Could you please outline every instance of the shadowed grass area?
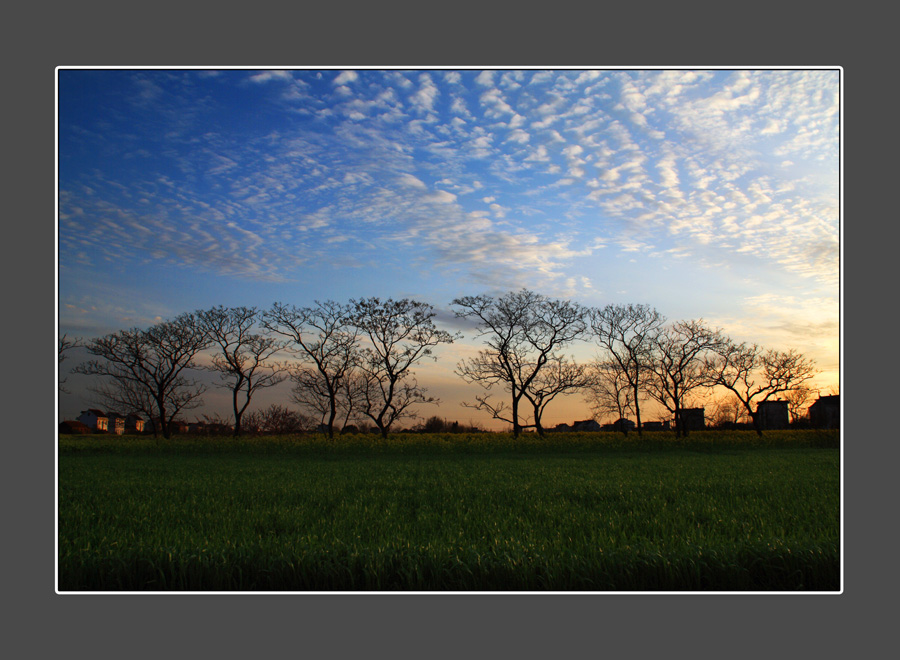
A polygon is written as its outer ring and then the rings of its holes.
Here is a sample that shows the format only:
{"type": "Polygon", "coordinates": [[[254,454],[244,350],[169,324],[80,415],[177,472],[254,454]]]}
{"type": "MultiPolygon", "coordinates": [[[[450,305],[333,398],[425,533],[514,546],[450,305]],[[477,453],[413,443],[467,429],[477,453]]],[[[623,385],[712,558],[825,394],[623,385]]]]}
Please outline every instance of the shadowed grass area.
{"type": "Polygon", "coordinates": [[[676,438],[673,432],[645,432],[642,437],[633,432],[627,435],[609,432],[575,432],[549,433],[543,438],[534,433],[526,433],[515,439],[511,433],[397,433],[384,440],[377,434],[361,434],[341,435],[329,440],[324,434],[308,434],[273,436],[176,436],[168,440],[147,435],[135,436],[95,435],[91,436],[63,435],[58,439],[60,455],[79,452],[111,452],[122,454],[136,451],[174,454],[207,453],[343,453],[361,451],[365,453],[471,453],[518,452],[539,453],[569,451],[637,450],[688,449],[700,450],[761,447],[795,447],[840,448],[840,436],[837,430],[796,430],[768,431],[761,437],[753,431],[735,431],[694,431],[686,438],[676,438]]]}
{"type": "Polygon", "coordinates": [[[340,590],[487,591],[802,590],[833,591],[840,589],[840,456],[825,437],[773,437],[765,443],[693,436],[686,443],[669,440],[598,442],[598,434],[561,434],[544,442],[490,434],[457,437],[402,434],[385,441],[363,436],[331,442],[319,438],[199,439],[156,442],[142,438],[61,438],[59,457],[59,590],[323,591],[340,590]]]}

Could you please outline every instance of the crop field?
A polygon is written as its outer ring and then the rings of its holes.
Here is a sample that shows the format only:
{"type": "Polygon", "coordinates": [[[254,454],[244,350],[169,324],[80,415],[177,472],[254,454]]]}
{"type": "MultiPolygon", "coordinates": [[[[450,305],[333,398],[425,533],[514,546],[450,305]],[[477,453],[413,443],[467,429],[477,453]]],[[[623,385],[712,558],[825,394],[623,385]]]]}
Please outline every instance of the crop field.
{"type": "Polygon", "coordinates": [[[517,440],[506,434],[397,434],[386,441],[367,436],[340,437],[331,442],[319,436],[235,439],[60,436],[58,454],[58,591],[838,591],[840,587],[840,453],[838,432],[792,431],[765,434],[694,432],[686,442],[665,434],[558,434],[541,439],[529,434],[517,440]]]}

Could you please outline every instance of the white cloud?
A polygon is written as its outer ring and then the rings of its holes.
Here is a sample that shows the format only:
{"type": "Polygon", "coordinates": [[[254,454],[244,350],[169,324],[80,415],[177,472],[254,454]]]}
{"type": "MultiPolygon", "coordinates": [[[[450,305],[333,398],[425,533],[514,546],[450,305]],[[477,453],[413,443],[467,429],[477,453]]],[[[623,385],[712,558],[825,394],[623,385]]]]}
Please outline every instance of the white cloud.
{"type": "Polygon", "coordinates": [[[506,140],[508,142],[515,142],[519,144],[525,144],[529,141],[530,137],[528,133],[521,129],[516,129],[511,131],[506,140]]]}
{"type": "Polygon", "coordinates": [[[333,85],[338,86],[344,85],[347,83],[355,82],[359,77],[356,71],[350,70],[343,71],[334,78],[332,82],[333,85]]]}
{"type": "Polygon", "coordinates": [[[657,168],[660,173],[662,187],[671,191],[677,191],[679,183],[679,178],[676,166],[676,160],[673,154],[669,154],[657,162],[657,168]]]}
{"type": "MultiPolygon", "coordinates": [[[[573,256],[608,245],[682,261],[688,253],[701,264],[753,257],[798,279],[828,282],[837,276],[837,190],[815,185],[827,175],[810,176],[816,161],[836,155],[836,101],[826,77],[780,72],[740,75],[723,72],[481,72],[472,86],[470,74],[455,72],[370,72],[361,86],[357,72],[332,73],[335,93],[316,98],[298,77],[293,85],[254,89],[257,94],[283,94],[287,87],[307,112],[301,131],[285,127],[253,145],[241,138],[228,143],[210,134],[201,153],[189,145],[183,127],[191,118],[174,104],[153,159],[172,152],[172,168],[146,174],[147,183],[121,186],[116,203],[101,209],[89,198],[108,196],[113,185],[84,178],[80,182],[99,193],[66,200],[60,215],[61,235],[71,259],[93,254],[104,239],[113,240],[126,251],[253,278],[284,277],[309,253],[325,261],[337,258],[327,247],[355,241],[354,250],[391,240],[408,241],[424,264],[432,254],[442,266],[486,274],[500,282],[536,277],[583,286],[566,268],[573,256]],[[190,178],[217,194],[210,200],[191,189],[190,178]],[[437,108],[451,113],[437,121],[437,108]]],[[[290,79],[291,72],[256,72],[255,83],[290,79]]],[[[170,90],[146,87],[149,98],[170,90]]]]}
{"type": "Polygon", "coordinates": [[[493,138],[489,135],[481,135],[469,141],[471,142],[466,146],[466,153],[476,158],[485,158],[490,156],[493,154],[492,143],[493,138]]]}
{"type": "Polygon", "coordinates": [[[475,78],[475,82],[479,85],[489,87],[493,85],[494,72],[490,70],[484,70],[475,78]]]}
{"type": "Polygon", "coordinates": [[[760,130],[760,135],[771,135],[779,133],[783,130],[779,122],[773,119],[768,119],[765,126],[760,130]]]}
{"type": "Polygon", "coordinates": [[[550,158],[548,150],[545,145],[538,145],[535,149],[530,152],[528,156],[526,156],[525,161],[549,162],[550,158]]]}
{"type": "Polygon", "coordinates": [[[519,70],[515,71],[505,71],[500,78],[500,85],[505,88],[510,89],[516,89],[521,87],[521,83],[524,79],[524,73],[519,70]]]}
{"type": "Polygon", "coordinates": [[[439,94],[438,89],[431,78],[428,74],[422,74],[419,76],[420,88],[412,97],[412,102],[420,111],[429,112],[433,111],[435,100],[439,94]]]}
{"type": "Polygon", "coordinates": [[[537,85],[546,83],[551,82],[555,74],[551,71],[541,71],[534,73],[529,82],[529,84],[537,85]]]}
{"type": "Polygon", "coordinates": [[[574,158],[578,156],[584,152],[584,149],[579,145],[572,145],[563,149],[562,151],[565,156],[569,158],[574,158]]]}
{"type": "Polygon", "coordinates": [[[410,174],[402,174],[398,179],[399,184],[404,187],[422,190],[428,189],[427,188],[426,184],[418,178],[410,174]]]}
{"type": "Polygon", "coordinates": [[[480,99],[481,104],[486,107],[485,116],[492,118],[500,118],[506,115],[514,115],[516,114],[512,107],[506,102],[501,91],[495,87],[482,93],[480,99]]]}
{"type": "Polygon", "coordinates": [[[578,85],[584,84],[596,80],[601,76],[601,72],[596,70],[591,70],[583,72],[576,78],[575,83],[578,85]]]}
{"type": "Polygon", "coordinates": [[[144,104],[154,101],[163,94],[163,90],[160,86],[149,80],[143,79],[138,79],[135,83],[139,90],[136,98],[134,99],[137,103],[144,104]]]}
{"type": "Polygon", "coordinates": [[[425,197],[429,201],[444,204],[451,204],[457,201],[457,196],[446,191],[441,190],[437,190],[430,193],[425,197]]]}
{"type": "Polygon", "coordinates": [[[260,84],[272,81],[292,81],[293,77],[291,71],[281,70],[270,70],[261,72],[250,77],[249,80],[254,83],[260,84]]]}
{"type": "Polygon", "coordinates": [[[451,112],[452,112],[463,117],[471,118],[472,116],[468,109],[464,100],[460,97],[454,95],[451,105],[451,112]]]}

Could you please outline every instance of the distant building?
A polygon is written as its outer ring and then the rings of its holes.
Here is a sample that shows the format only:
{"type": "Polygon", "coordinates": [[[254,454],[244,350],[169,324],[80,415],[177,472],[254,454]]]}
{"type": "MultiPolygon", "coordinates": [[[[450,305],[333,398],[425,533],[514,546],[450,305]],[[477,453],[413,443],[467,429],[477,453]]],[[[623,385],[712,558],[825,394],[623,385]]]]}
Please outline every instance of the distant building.
{"type": "Polygon", "coordinates": [[[133,433],[138,434],[143,432],[144,428],[144,421],[140,416],[135,413],[125,416],[125,431],[128,433],[133,433]]]}
{"type": "Polygon", "coordinates": [[[68,420],[60,423],[59,432],[63,434],[88,434],[92,433],[92,429],[82,422],[73,420],[68,420]]]}
{"type": "Polygon", "coordinates": [[[184,434],[189,432],[189,425],[185,422],[181,420],[170,420],[169,427],[170,433],[175,434],[184,434]]]}
{"type": "Polygon", "coordinates": [[[188,432],[194,434],[213,436],[227,435],[233,432],[233,427],[222,423],[216,422],[196,421],[198,422],[188,423],[188,432]]]}
{"type": "Polygon", "coordinates": [[[840,395],[828,395],[830,396],[819,397],[809,408],[809,417],[810,423],[813,427],[818,428],[835,429],[840,428],[840,395]]]}
{"type": "Polygon", "coordinates": [[[546,430],[554,432],[571,432],[594,431],[599,431],[603,428],[594,420],[583,420],[581,421],[576,421],[571,425],[564,423],[557,424],[554,428],[546,430]]]}
{"type": "Polygon", "coordinates": [[[788,405],[788,401],[762,401],[757,406],[757,416],[759,424],[759,428],[763,430],[771,430],[788,428],[789,422],[788,405]]]}
{"type": "Polygon", "coordinates": [[[602,430],[607,431],[612,431],[626,433],[633,431],[636,427],[635,422],[624,418],[621,418],[610,424],[606,424],[601,427],[602,430]]]}
{"type": "Polygon", "coordinates": [[[704,408],[687,408],[679,410],[684,429],[688,431],[703,430],[705,429],[705,415],[704,408]]]}
{"type": "Polygon", "coordinates": [[[641,426],[642,430],[655,431],[670,430],[670,423],[667,419],[663,421],[651,421],[643,422],[641,426]]]}
{"type": "Polygon", "coordinates": [[[108,417],[102,411],[95,409],[89,409],[82,412],[76,420],[84,424],[94,432],[107,432],[108,428],[108,417]]]}
{"type": "Polygon", "coordinates": [[[118,413],[111,412],[107,413],[108,423],[108,431],[115,434],[120,435],[124,434],[126,425],[126,417],[118,413]]]}

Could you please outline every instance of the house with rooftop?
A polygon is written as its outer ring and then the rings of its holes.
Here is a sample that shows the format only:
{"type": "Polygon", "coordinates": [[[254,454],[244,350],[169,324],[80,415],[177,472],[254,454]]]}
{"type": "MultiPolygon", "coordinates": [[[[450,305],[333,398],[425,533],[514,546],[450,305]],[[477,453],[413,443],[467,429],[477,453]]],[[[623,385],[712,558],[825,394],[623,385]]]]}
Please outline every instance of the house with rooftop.
{"type": "Polygon", "coordinates": [[[789,422],[788,401],[761,401],[757,406],[757,416],[760,430],[771,430],[788,428],[789,422]]]}
{"type": "Polygon", "coordinates": [[[109,419],[105,413],[97,409],[89,409],[83,412],[75,419],[84,424],[94,432],[107,432],[109,419]]]}
{"type": "Polygon", "coordinates": [[[810,407],[808,413],[811,426],[818,428],[835,429],[840,428],[840,395],[827,395],[829,396],[819,397],[810,407]]]}

